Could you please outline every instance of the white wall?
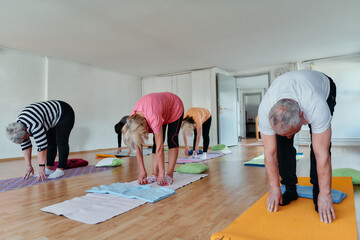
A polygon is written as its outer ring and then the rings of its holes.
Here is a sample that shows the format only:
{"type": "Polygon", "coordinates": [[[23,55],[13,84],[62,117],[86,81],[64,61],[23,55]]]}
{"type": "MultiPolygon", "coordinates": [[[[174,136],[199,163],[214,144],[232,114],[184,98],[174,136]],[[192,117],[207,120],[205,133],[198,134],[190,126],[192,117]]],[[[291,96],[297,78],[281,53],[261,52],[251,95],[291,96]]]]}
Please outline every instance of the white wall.
{"type": "Polygon", "coordinates": [[[117,136],[114,131],[114,126],[124,115],[129,115],[134,105],[141,96],[141,80],[136,77],[92,67],[86,65],[55,59],[49,57],[48,70],[48,95],[49,99],[58,99],[69,103],[73,108],[75,112],[75,123],[70,140],[70,151],[90,150],[94,149],[111,148],[117,147],[117,136]]]}
{"type": "MultiPolygon", "coordinates": [[[[208,109],[212,115],[212,120],[210,132],[210,146],[217,144],[217,123],[216,90],[216,73],[222,71],[216,68],[208,68],[210,69],[199,70],[165,76],[155,76],[144,78],[142,82],[143,95],[153,92],[162,92],[167,91],[178,95],[182,100],[184,104],[184,109],[185,113],[190,107],[203,107],[208,109]]],[[[181,132],[179,139],[179,143],[182,147],[184,144],[181,132]]],[[[192,139],[188,138],[188,143],[192,145],[192,139]]],[[[202,146],[202,138],[199,145],[202,146]]]]}
{"type": "MultiPolygon", "coordinates": [[[[13,122],[24,107],[34,102],[55,99],[66,101],[75,109],[75,125],[70,137],[70,151],[77,151],[117,147],[117,137],[114,131],[114,126],[124,114],[129,114],[136,102],[141,96],[141,80],[136,77],[84,65],[51,58],[47,60],[45,57],[14,50],[0,48],[0,108],[1,112],[0,119],[0,126],[2,133],[0,137],[0,143],[1,147],[0,158],[22,157],[21,148],[7,139],[4,130],[8,123],[13,122]]],[[[33,155],[37,154],[35,148],[33,148],[33,155]]]]}
{"type": "MultiPolygon", "coordinates": [[[[214,145],[218,144],[218,123],[217,100],[216,73],[225,73],[221,69],[215,68],[211,68],[202,70],[192,71],[191,75],[192,79],[192,107],[203,107],[209,110],[212,116],[210,132],[209,134],[210,138],[210,147],[214,145]]],[[[201,137],[200,145],[203,145],[202,139],[201,137]]]]}
{"type": "MultiPolygon", "coordinates": [[[[192,106],[192,84],[191,73],[182,73],[180,74],[176,74],[168,76],[157,76],[147,77],[142,80],[142,94],[143,96],[150,93],[159,92],[170,92],[178,95],[181,99],[184,105],[184,111],[185,111],[192,106]]],[[[182,147],[185,144],[181,133],[179,136],[179,143],[182,147]]],[[[151,134],[149,138],[148,144],[153,144],[153,135],[151,134]]],[[[165,137],[165,144],[167,144],[167,140],[165,137]]]]}
{"type": "MultiPolygon", "coordinates": [[[[312,69],[323,72],[332,78],[337,86],[337,106],[336,104],[332,124],[332,139],[333,145],[360,145],[360,113],[357,109],[357,104],[360,103],[360,55],[350,55],[348,56],[301,62],[289,64],[272,66],[230,73],[234,76],[248,76],[266,73],[270,73],[270,82],[271,84],[277,75],[285,71],[290,71],[300,69],[312,69]]],[[[308,127],[303,127],[305,131],[308,127]]]]}
{"type": "MultiPolygon", "coordinates": [[[[338,58],[333,58],[310,62],[313,69],[324,73],[333,79],[337,87],[337,95],[336,99],[337,103],[335,107],[332,123],[332,138],[333,144],[339,145],[346,144],[353,144],[360,145],[360,111],[358,111],[358,105],[360,102],[360,55],[355,56],[350,56],[338,58]]],[[[306,68],[311,65],[306,64],[302,67],[306,68]]]]}
{"type": "Polygon", "coordinates": [[[241,90],[254,89],[267,89],[269,86],[269,74],[263,74],[261,75],[250,76],[244,77],[238,77],[236,78],[237,84],[237,88],[240,88],[241,90]]]}
{"type": "Polygon", "coordinates": [[[258,75],[269,74],[270,81],[270,85],[276,77],[283,73],[288,71],[292,71],[297,69],[297,67],[295,63],[288,63],[290,64],[276,65],[270,66],[254,69],[245,70],[241,71],[238,71],[230,73],[231,76],[238,77],[254,76],[258,75]]]}
{"type": "Polygon", "coordinates": [[[5,134],[5,129],[8,124],[15,121],[22,109],[30,103],[38,101],[42,101],[45,99],[44,88],[44,57],[8,49],[0,48],[0,109],[1,113],[0,118],[0,127],[1,131],[0,138],[0,158],[5,158],[19,156],[22,154],[20,146],[9,141],[5,134]]]}

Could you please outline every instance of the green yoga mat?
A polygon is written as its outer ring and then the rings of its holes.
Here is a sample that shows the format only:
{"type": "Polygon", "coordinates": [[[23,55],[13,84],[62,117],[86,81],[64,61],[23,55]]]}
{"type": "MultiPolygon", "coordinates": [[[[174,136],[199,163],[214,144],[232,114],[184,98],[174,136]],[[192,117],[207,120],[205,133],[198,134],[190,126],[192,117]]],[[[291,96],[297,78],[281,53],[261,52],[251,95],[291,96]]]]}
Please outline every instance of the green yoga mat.
{"type": "MultiPolygon", "coordinates": [[[[243,165],[247,166],[264,167],[265,167],[264,160],[264,154],[262,153],[261,155],[253,159],[243,163],[245,164],[243,165]]],[[[305,156],[302,155],[304,154],[302,153],[297,153],[296,156],[296,161],[297,161],[305,156]]]]}

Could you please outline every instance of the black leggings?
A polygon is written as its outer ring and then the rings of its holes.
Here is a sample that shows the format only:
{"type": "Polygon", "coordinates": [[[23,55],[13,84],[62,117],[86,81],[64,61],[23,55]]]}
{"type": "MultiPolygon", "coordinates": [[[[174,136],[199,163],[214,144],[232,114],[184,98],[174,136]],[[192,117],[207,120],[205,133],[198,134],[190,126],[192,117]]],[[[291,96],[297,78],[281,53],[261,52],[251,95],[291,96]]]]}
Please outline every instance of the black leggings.
{"type": "MultiPolygon", "coordinates": [[[[162,126],[163,136],[163,141],[165,141],[165,134],[167,126],[168,126],[167,139],[168,149],[180,147],[179,146],[179,142],[178,137],[183,117],[183,113],[180,118],[173,122],[169,124],[165,125],[162,126]]],[[[155,134],[153,137],[153,142],[152,153],[155,154],[156,152],[156,147],[155,138],[155,134]]]]}
{"type": "Polygon", "coordinates": [[[59,163],[58,168],[67,168],[67,161],[69,153],[69,143],[68,145],[70,133],[74,125],[75,119],[75,115],[73,110],[71,106],[65,102],[59,101],[60,105],[61,105],[62,113],[59,121],[54,128],[49,129],[47,133],[47,139],[48,143],[47,152],[47,166],[54,166],[54,163],[58,149],[59,152],[59,163]]]}
{"type": "MultiPolygon", "coordinates": [[[[211,115],[208,120],[207,120],[202,124],[202,128],[203,146],[203,152],[207,152],[210,140],[209,134],[211,125],[211,115]]],[[[197,130],[195,128],[194,130],[193,148],[195,150],[197,134],[197,130]]]]}
{"type": "MultiPolygon", "coordinates": [[[[279,172],[282,179],[281,183],[287,186],[291,186],[297,184],[296,167],[296,151],[293,146],[294,136],[289,140],[287,137],[276,135],[279,172]]],[[[316,166],[316,158],[314,153],[312,143],[309,149],[311,149],[310,156],[311,161],[310,174],[311,182],[313,185],[313,197],[314,203],[317,204],[317,197],[319,193],[318,178],[316,166]]],[[[328,77],[330,84],[330,92],[328,97],[327,102],[331,115],[333,115],[335,104],[336,106],[336,86],[332,79],[328,77]]],[[[312,141],[312,136],[311,125],[309,124],[311,139],[312,141]]],[[[331,142],[330,145],[329,152],[331,156],[331,142]]]]}

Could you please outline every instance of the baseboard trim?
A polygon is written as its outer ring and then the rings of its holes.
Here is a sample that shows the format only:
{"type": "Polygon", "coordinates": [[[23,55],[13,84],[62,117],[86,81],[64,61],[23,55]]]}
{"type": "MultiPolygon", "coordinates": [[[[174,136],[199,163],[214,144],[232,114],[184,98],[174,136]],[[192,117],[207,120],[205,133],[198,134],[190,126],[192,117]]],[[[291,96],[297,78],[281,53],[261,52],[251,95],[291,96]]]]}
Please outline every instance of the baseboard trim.
{"type": "Polygon", "coordinates": [[[332,145],[335,146],[360,146],[360,138],[332,138],[331,141],[332,141],[332,145]]]}
{"type": "MultiPolygon", "coordinates": [[[[331,138],[332,146],[360,146],[360,138],[331,138]]],[[[296,141],[294,141],[296,145],[310,145],[311,143],[311,142],[310,138],[297,138],[296,141]]]]}

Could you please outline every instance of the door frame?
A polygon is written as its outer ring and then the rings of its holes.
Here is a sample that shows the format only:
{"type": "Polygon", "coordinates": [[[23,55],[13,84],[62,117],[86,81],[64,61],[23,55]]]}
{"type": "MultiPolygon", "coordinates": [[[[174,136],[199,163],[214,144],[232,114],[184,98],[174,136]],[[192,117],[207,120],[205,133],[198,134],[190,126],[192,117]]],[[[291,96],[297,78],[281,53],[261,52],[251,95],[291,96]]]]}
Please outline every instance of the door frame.
{"type": "Polygon", "coordinates": [[[245,117],[245,106],[243,106],[244,102],[244,99],[243,94],[248,93],[256,92],[260,92],[262,93],[261,98],[264,96],[267,90],[270,86],[270,79],[271,73],[270,71],[268,72],[258,72],[251,74],[235,75],[234,77],[237,79],[251,77],[263,76],[267,76],[267,80],[265,85],[260,86],[262,85],[247,87],[243,88],[238,85],[237,84],[238,99],[237,101],[239,102],[238,107],[238,117],[239,123],[238,121],[239,131],[239,139],[242,138],[246,138],[246,121],[244,121],[245,117]]]}
{"type": "Polygon", "coordinates": [[[244,130],[244,138],[247,138],[246,125],[245,113],[246,112],[245,103],[245,98],[248,96],[254,96],[258,95],[260,98],[259,106],[262,100],[262,94],[264,94],[260,91],[257,92],[255,92],[243,93],[242,96],[243,109],[242,116],[241,116],[243,120],[243,126],[242,126],[244,130]]]}

